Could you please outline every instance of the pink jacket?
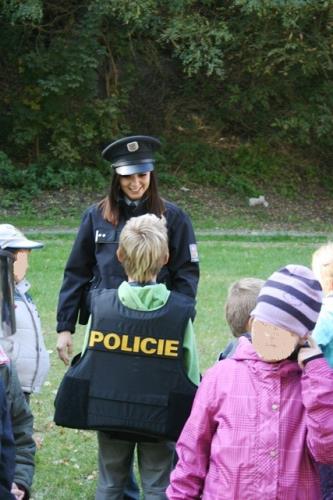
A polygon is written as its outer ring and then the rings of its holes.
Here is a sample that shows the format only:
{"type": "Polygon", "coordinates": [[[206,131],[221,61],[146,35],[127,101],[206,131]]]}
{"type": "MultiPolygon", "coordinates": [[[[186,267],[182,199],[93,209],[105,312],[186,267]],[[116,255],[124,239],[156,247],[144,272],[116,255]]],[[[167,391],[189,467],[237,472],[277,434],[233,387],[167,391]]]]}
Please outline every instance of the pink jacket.
{"type": "Polygon", "coordinates": [[[170,500],[205,499],[210,500],[320,500],[318,471],[314,461],[333,464],[333,372],[322,358],[311,360],[306,364],[303,374],[294,360],[271,364],[261,361],[248,340],[242,337],[233,357],[219,362],[207,371],[199,387],[190,416],[177,443],[178,463],[171,476],[171,483],[166,493],[170,500]]]}

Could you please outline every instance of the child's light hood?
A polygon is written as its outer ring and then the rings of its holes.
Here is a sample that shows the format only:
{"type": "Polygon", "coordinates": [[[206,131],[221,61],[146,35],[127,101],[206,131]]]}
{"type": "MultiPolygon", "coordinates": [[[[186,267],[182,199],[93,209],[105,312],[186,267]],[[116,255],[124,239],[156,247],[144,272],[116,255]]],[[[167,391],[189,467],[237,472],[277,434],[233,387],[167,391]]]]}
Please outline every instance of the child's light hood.
{"type": "Polygon", "coordinates": [[[145,311],[158,309],[165,305],[165,304],[168,299],[170,292],[164,284],[158,284],[143,286],[131,286],[128,282],[123,282],[118,289],[118,295],[122,304],[132,309],[145,311]]]}

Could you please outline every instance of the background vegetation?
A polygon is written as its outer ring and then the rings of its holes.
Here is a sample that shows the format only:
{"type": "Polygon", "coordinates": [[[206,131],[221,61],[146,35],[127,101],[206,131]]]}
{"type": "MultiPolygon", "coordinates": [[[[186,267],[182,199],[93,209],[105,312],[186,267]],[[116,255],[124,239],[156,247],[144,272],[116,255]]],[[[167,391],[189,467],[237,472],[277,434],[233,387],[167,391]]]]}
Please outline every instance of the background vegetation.
{"type": "Polygon", "coordinates": [[[255,195],[268,190],[287,196],[303,193],[305,189],[332,191],[333,101],[332,69],[333,25],[333,0],[108,0],[23,0],[0,0],[0,106],[0,198],[3,206],[11,206],[18,195],[22,201],[35,197],[43,190],[58,190],[64,187],[95,190],[104,186],[110,169],[100,160],[100,151],[106,144],[124,134],[143,133],[159,135],[164,145],[159,161],[161,178],[167,185],[177,185],[180,176],[201,185],[222,187],[231,193],[255,195]]]}
{"type": "MultiPolygon", "coordinates": [[[[197,229],[233,228],[268,229],[276,227],[331,231],[333,179],[332,169],[333,121],[332,51],[333,45],[333,0],[136,0],[0,0],[0,213],[2,220],[25,228],[34,226],[78,226],[80,212],[89,204],[102,196],[109,176],[109,166],[101,161],[100,152],[106,144],[125,134],[150,134],[159,136],[164,144],[158,159],[158,170],[163,194],[180,204],[190,213],[197,229]],[[246,197],[265,194],[270,203],[269,208],[249,209],[246,197]],[[301,209],[296,210],[295,200],[304,199],[301,209]]],[[[94,434],[55,427],[53,423],[53,399],[65,369],[55,353],[55,308],[64,266],[74,235],[34,234],[33,238],[41,238],[47,244],[42,252],[32,252],[29,276],[33,285],[32,291],[40,311],[52,363],[49,378],[41,394],[32,397],[36,434],[39,444],[33,499],[92,499],[96,481],[96,450],[94,434]]],[[[202,273],[195,326],[203,371],[212,363],[227,341],[228,331],[224,320],[223,305],[229,283],[248,274],[265,278],[278,267],[291,262],[309,264],[312,251],[320,243],[320,238],[267,238],[203,237],[198,231],[202,273]]],[[[79,352],[83,333],[83,328],[75,334],[75,351],[79,352]]]]}
{"type": "MultiPolygon", "coordinates": [[[[73,236],[30,233],[30,237],[42,240],[47,245],[40,251],[32,251],[30,258],[30,265],[28,277],[32,284],[32,294],[40,312],[47,346],[50,351],[51,367],[47,381],[40,394],[35,394],[32,398],[32,406],[35,417],[36,438],[40,444],[36,461],[37,466],[33,491],[33,500],[48,500],[52,498],[59,500],[93,500],[97,474],[96,440],[95,433],[62,428],[54,425],[53,420],[54,409],[53,403],[57,388],[65,370],[63,363],[59,360],[56,352],[55,313],[57,298],[65,262],[72,244],[73,236]]],[[[265,279],[275,270],[291,262],[301,264],[310,265],[312,252],[323,242],[325,238],[247,237],[224,237],[200,236],[199,241],[199,251],[201,263],[201,278],[199,288],[195,329],[202,373],[215,362],[218,354],[225,346],[230,336],[224,317],[224,304],[228,287],[233,281],[246,276],[255,276],[265,279]]],[[[75,353],[80,352],[85,328],[81,327],[74,337],[75,353]]]]}

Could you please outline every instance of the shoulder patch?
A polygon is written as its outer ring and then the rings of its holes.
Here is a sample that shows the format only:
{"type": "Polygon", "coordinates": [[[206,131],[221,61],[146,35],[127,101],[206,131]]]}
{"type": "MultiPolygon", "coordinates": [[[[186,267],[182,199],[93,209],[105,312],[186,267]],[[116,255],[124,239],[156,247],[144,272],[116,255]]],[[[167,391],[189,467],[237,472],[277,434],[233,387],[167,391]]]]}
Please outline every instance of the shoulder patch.
{"type": "Polygon", "coordinates": [[[196,244],[190,244],[189,247],[190,254],[191,258],[191,262],[199,262],[199,257],[198,253],[197,246],[196,244]]]}

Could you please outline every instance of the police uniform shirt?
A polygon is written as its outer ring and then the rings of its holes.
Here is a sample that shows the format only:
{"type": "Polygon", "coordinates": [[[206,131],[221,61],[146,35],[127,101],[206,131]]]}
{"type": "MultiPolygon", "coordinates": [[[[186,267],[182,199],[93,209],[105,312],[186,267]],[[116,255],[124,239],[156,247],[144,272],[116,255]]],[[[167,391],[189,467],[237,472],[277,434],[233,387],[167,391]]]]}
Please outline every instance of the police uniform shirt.
{"type": "MultiPolygon", "coordinates": [[[[146,203],[142,203],[135,207],[128,206],[124,200],[119,201],[121,217],[119,226],[115,228],[112,224],[103,219],[102,214],[97,205],[88,208],[84,214],[78,233],[65,269],[63,284],[59,296],[57,319],[58,321],[57,332],[68,330],[74,332],[79,309],[86,306],[82,303],[84,288],[90,285],[94,288],[117,288],[126,278],[124,271],[116,256],[120,232],[126,222],[129,218],[147,213],[146,203]]],[[[170,290],[174,290],[189,296],[195,299],[199,277],[199,267],[195,236],[191,222],[186,213],[174,204],[165,201],[165,214],[168,231],[170,256],[167,265],[163,267],[157,278],[157,282],[164,282],[170,290]]]]}

